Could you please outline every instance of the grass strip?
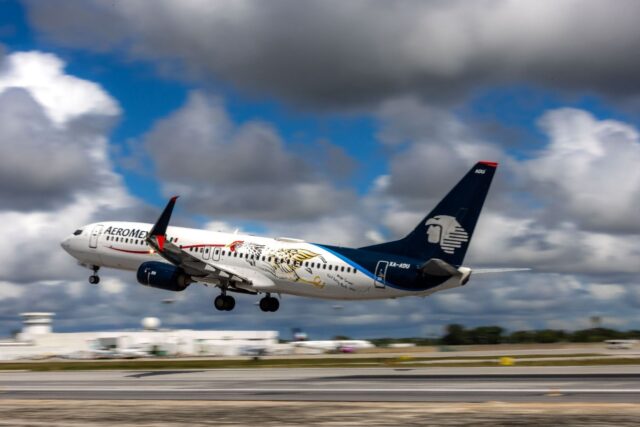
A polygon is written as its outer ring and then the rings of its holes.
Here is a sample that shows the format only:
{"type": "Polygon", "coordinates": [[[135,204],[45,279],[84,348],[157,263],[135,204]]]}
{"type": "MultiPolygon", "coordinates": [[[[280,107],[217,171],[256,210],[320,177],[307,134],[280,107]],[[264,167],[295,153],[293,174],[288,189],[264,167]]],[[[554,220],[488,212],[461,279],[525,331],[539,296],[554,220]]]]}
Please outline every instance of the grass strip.
{"type": "MultiPolygon", "coordinates": [[[[303,359],[267,359],[245,360],[139,360],[115,361],[111,360],[99,361],[62,361],[28,362],[12,362],[0,363],[0,370],[58,371],[99,370],[167,370],[219,369],[277,368],[282,367],[290,368],[353,367],[418,367],[422,368],[431,367],[485,367],[500,366],[496,357],[484,361],[457,363],[452,360],[444,360],[440,363],[421,364],[421,359],[434,360],[427,358],[418,358],[412,359],[388,358],[325,358],[303,359]]],[[[588,366],[611,365],[640,365],[640,358],[620,358],[544,360],[533,360],[519,361],[515,358],[515,366],[588,366]]]]}

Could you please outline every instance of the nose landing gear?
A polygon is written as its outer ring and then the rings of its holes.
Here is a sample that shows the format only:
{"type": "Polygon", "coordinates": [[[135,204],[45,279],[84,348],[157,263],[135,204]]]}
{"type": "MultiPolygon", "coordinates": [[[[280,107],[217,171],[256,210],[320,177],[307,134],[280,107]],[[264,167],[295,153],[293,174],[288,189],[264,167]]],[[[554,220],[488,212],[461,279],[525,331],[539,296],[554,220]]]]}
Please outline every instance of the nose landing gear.
{"type": "Polygon", "coordinates": [[[214,306],[217,310],[222,311],[232,311],[235,306],[235,299],[231,296],[229,296],[223,293],[214,299],[214,306]]]}
{"type": "Polygon", "coordinates": [[[279,308],[279,304],[280,306],[278,299],[270,296],[270,294],[268,294],[263,298],[261,299],[259,303],[260,309],[264,312],[276,312],[279,308]]]}
{"type": "Polygon", "coordinates": [[[92,267],[93,273],[94,274],[89,277],[89,283],[92,284],[96,285],[100,282],[100,278],[97,273],[98,273],[100,267],[95,265],[93,266],[92,267]]]}

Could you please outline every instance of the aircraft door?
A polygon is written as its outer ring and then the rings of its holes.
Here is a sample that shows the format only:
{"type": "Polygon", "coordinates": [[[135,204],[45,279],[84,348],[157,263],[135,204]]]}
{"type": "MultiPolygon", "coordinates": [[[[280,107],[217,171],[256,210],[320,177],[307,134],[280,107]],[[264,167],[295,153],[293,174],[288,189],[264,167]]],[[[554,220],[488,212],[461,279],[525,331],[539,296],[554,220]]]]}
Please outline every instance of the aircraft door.
{"type": "Polygon", "coordinates": [[[376,268],[374,284],[375,288],[385,288],[386,273],[388,266],[388,261],[378,261],[376,268]]]}
{"type": "Polygon", "coordinates": [[[98,240],[104,226],[102,225],[98,225],[94,226],[91,232],[89,243],[89,247],[92,248],[97,248],[98,240]]]}
{"type": "Polygon", "coordinates": [[[212,259],[215,261],[219,261],[220,259],[221,252],[221,248],[219,247],[214,247],[213,250],[212,259]]]}

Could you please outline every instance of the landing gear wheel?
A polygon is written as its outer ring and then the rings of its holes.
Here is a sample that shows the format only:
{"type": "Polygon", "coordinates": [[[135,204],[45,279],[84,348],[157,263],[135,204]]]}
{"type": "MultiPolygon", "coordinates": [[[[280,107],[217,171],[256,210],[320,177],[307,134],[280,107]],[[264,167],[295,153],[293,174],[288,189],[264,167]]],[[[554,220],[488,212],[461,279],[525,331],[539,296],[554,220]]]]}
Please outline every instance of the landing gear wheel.
{"type": "Polygon", "coordinates": [[[225,295],[220,295],[215,298],[214,303],[215,308],[220,311],[232,311],[235,306],[235,300],[233,297],[225,295]]]}
{"type": "Polygon", "coordinates": [[[94,285],[99,283],[100,281],[100,279],[98,275],[97,274],[100,268],[100,267],[95,265],[93,266],[92,267],[93,273],[94,274],[89,277],[89,283],[94,284],[94,285]]]}
{"type": "Polygon", "coordinates": [[[236,302],[235,304],[235,299],[231,296],[225,296],[225,309],[226,311],[230,311],[234,309],[236,302]]]}
{"type": "Polygon", "coordinates": [[[222,311],[224,311],[225,307],[225,296],[223,295],[218,295],[214,300],[214,306],[217,310],[222,311]]]}
{"type": "Polygon", "coordinates": [[[275,298],[270,296],[265,296],[267,297],[262,298],[259,303],[260,309],[264,312],[274,312],[278,310],[279,308],[279,303],[278,299],[275,298]]]}

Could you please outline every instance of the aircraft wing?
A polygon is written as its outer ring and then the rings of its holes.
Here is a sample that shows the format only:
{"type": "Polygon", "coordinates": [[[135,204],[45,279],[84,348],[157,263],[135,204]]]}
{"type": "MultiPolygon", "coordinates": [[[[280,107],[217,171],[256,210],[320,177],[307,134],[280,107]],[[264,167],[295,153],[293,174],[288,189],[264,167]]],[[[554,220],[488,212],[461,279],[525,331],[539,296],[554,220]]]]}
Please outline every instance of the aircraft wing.
{"type": "Polygon", "coordinates": [[[160,217],[147,236],[146,241],[157,253],[172,264],[181,268],[195,280],[223,286],[240,287],[241,289],[264,288],[275,286],[273,281],[261,273],[249,268],[230,266],[219,263],[204,261],[196,257],[178,245],[166,239],[166,231],[177,197],[171,198],[160,217]]]}

